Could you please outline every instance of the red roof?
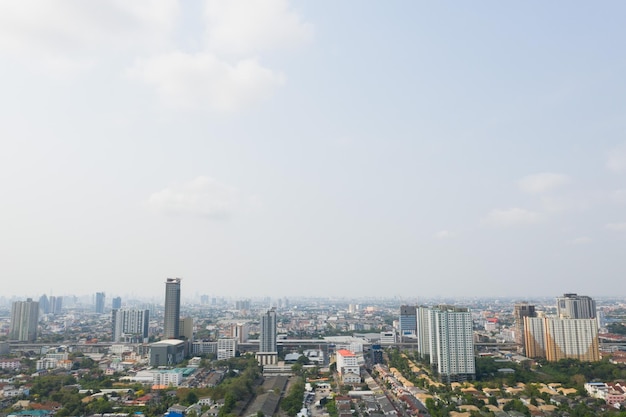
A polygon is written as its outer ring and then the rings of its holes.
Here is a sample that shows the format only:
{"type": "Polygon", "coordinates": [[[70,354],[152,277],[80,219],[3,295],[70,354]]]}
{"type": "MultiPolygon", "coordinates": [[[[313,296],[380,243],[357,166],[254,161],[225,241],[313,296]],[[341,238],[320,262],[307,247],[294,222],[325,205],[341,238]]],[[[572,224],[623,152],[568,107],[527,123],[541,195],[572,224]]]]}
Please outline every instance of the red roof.
{"type": "Polygon", "coordinates": [[[344,349],[341,349],[337,351],[337,354],[339,354],[344,357],[352,357],[356,356],[354,353],[348,350],[344,349]]]}

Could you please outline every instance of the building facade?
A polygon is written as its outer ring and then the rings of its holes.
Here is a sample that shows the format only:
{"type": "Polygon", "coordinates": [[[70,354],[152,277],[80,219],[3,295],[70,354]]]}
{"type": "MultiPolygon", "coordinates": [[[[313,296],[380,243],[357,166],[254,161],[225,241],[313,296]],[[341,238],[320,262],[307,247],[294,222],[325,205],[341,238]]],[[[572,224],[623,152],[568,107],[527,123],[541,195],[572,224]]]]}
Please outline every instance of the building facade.
{"type": "Polygon", "coordinates": [[[235,357],[237,348],[237,343],[236,339],[229,338],[227,339],[218,339],[217,344],[217,360],[224,360],[229,359],[235,357]]]}
{"type": "Polygon", "coordinates": [[[11,313],[11,320],[9,332],[9,339],[12,340],[32,342],[36,341],[39,313],[39,303],[29,298],[25,301],[21,301],[13,302],[11,313]]]}
{"type": "Polygon", "coordinates": [[[265,353],[270,352],[277,352],[277,317],[275,309],[271,309],[261,316],[260,325],[259,348],[259,352],[265,353]]]}
{"type": "Polygon", "coordinates": [[[470,311],[466,308],[447,305],[440,305],[429,310],[430,338],[430,363],[438,372],[443,381],[450,382],[471,380],[475,378],[475,364],[473,334],[473,323],[470,311]]]}
{"type": "Polygon", "coordinates": [[[150,315],[148,310],[113,309],[112,314],[112,332],[114,342],[120,342],[139,343],[147,341],[149,334],[149,319],[150,315]]]}
{"type": "Polygon", "coordinates": [[[185,356],[184,349],[185,341],[170,339],[168,340],[164,340],[150,345],[150,366],[156,367],[163,366],[173,366],[183,361],[185,356]]]}
{"type": "Polygon", "coordinates": [[[399,325],[398,323],[400,337],[406,337],[415,338],[417,334],[417,310],[416,306],[403,305],[400,306],[399,325]]]}
{"type": "Polygon", "coordinates": [[[180,335],[179,331],[180,319],[180,307],[181,285],[181,278],[166,278],[166,284],[164,314],[164,330],[163,339],[178,339],[180,335]]]}
{"type": "Polygon", "coordinates": [[[560,297],[556,297],[557,307],[557,313],[559,318],[581,319],[596,318],[596,303],[591,297],[585,296],[580,296],[574,293],[567,293],[560,297]]]}
{"type": "Polygon", "coordinates": [[[103,314],[104,313],[105,305],[105,293],[103,292],[97,292],[95,295],[95,312],[99,314],[103,314]]]}
{"type": "Polygon", "coordinates": [[[545,358],[549,361],[557,361],[568,358],[591,362],[600,360],[597,320],[592,318],[582,319],[564,319],[541,317],[535,318],[525,317],[525,336],[527,356],[535,358],[545,358]]]}
{"type": "Polygon", "coordinates": [[[521,350],[525,354],[524,324],[524,317],[536,317],[535,306],[526,302],[521,303],[516,303],[514,306],[514,314],[515,342],[519,345],[521,350]]]}

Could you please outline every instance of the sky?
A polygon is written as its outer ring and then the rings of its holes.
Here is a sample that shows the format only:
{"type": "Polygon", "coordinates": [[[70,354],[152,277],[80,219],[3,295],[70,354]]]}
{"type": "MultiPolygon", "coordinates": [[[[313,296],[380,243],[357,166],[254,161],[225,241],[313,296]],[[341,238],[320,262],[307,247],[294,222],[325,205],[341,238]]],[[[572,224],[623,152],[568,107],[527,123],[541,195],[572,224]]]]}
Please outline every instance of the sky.
{"type": "Polygon", "coordinates": [[[626,296],[626,105],[626,4],[615,0],[598,4],[580,1],[528,2],[417,2],[244,0],[96,0],[0,1],[0,295],[28,296],[94,293],[162,296],[166,277],[181,277],[183,295],[200,294],[235,297],[278,296],[387,296],[400,298],[483,296],[555,296],[569,291],[592,296],[626,296]]]}

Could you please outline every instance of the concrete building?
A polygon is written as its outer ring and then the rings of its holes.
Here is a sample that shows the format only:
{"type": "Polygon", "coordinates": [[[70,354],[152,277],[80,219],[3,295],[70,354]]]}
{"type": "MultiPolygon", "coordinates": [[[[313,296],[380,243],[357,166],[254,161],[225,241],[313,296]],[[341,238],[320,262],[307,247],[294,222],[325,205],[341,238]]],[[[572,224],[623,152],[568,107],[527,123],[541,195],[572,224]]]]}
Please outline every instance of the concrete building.
{"type": "Polygon", "coordinates": [[[429,310],[430,334],[430,360],[431,366],[435,367],[442,380],[448,382],[463,381],[475,378],[475,365],[473,335],[473,324],[471,314],[468,309],[447,305],[440,305],[429,310]]]}
{"type": "Polygon", "coordinates": [[[557,313],[559,318],[583,319],[596,318],[596,305],[595,300],[587,296],[580,296],[574,293],[567,293],[560,297],[556,297],[557,307],[557,313]]]}
{"type": "Polygon", "coordinates": [[[103,314],[104,313],[105,305],[105,293],[103,292],[97,292],[95,295],[95,312],[99,314],[103,314]]]}
{"type": "Polygon", "coordinates": [[[181,278],[167,278],[166,283],[164,317],[164,332],[163,339],[178,339],[180,335],[179,331],[180,319],[180,307],[181,285],[181,278]]]}
{"type": "Polygon", "coordinates": [[[259,346],[259,350],[256,356],[260,365],[276,365],[278,360],[277,335],[277,318],[275,309],[272,308],[261,316],[260,325],[259,346]]]}
{"type": "Polygon", "coordinates": [[[217,344],[217,360],[224,360],[229,359],[235,357],[237,348],[237,339],[227,338],[229,339],[218,339],[217,344]]]}
{"type": "Polygon", "coordinates": [[[398,325],[400,337],[406,337],[415,338],[417,334],[417,317],[416,306],[403,305],[400,306],[399,325],[398,325]]]}
{"type": "Polygon", "coordinates": [[[526,348],[527,356],[535,358],[545,358],[549,361],[557,361],[567,358],[577,359],[581,361],[600,361],[597,320],[593,318],[581,319],[562,319],[542,317],[535,318],[525,317],[524,321],[526,348]]]}
{"type": "Polygon", "coordinates": [[[357,356],[353,352],[346,350],[341,349],[336,352],[337,373],[341,376],[343,381],[347,383],[356,383],[360,382],[360,369],[357,356]],[[355,374],[358,378],[358,381],[355,381],[355,374]],[[347,380],[343,378],[347,376],[347,380]]]}
{"type": "Polygon", "coordinates": [[[194,338],[194,322],[192,317],[188,317],[179,319],[179,339],[185,340],[189,342],[193,342],[194,338]]]}
{"type": "Polygon", "coordinates": [[[156,367],[163,366],[173,366],[183,361],[185,356],[184,341],[173,339],[169,339],[150,344],[150,366],[156,367]]]}
{"type": "Polygon", "coordinates": [[[59,296],[50,296],[49,299],[49,313],[56,315],[58,315],[62,313],[63,301],[63,297],[59,296]]]}
{"type": "Polygon", "coordinates": [[[514,315],[515,341],[520,347],[520,349],[524,355],[525,353],[524,328],[524,317],[536,317],[535,306],[526,302],[521,303],[516,303],[514,306],[514,315]]]}
{"type": "Polygon", "coordinates": [[[233,324],[231,328],[231,336],[236,339],[238,343],[247,343],[249,335],[249,324],[246,322],[241,323],[233,324]]]}
{"type": "Polygon", "coordinates": [[[13,302],[11,313],[11,320],[9,332],[9,339],[12,340],[33,342],[36,341],[37,336],[37,332],[39,312],[39,303],[29,298],[25,301],[21,301],[13,302]]]}
{"type": "Polygon", "coordinates": [[[260,325],[259,348],[259,352],[277,352],[277,318],[275,309],[271,309],[261,316],[260,325]]]}
{"type": "Polygon", "coordinates": [[[418,306],[416,309],[417,340],[417,351],[421,358],[424,359],[430,356],[430,330],[429,313],[429,308],[425,306],[418,306]]]}
{"type": "Polygon", "coordinates": [[[139,343],[146,342],[149,336],[149,310],[114,309],[112,312],[112,321],[113,341],[118,342],[139,343]]]}
{"type": "Polygon", "coordinates": [[[153,385],[161,387],[165,386],[178,387],[181,383],[183,379],[183,374],[182,370],[178,369],[173,369],[169,370],[159,370],[152,373],[153,378],[152,381],[153,385]]]}
{"type": "Polygon", "coordinates": [[[395,330],[390,330],[392,331],[386,331],[380,332],[379,344],[383,345],[394,345],[397,341],[395,330]]]}

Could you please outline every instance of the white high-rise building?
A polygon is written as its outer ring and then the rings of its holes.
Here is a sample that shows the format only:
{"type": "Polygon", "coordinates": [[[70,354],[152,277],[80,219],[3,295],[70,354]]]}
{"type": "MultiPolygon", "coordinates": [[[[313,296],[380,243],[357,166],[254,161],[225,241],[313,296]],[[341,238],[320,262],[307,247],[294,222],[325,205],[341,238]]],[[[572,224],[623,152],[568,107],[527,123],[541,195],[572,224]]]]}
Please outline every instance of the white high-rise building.
{"type": "Polygon", "coordinates": [[[39,308],[39,303],[29,298],[25,301],[21,301],[13,302],[12,306],[10,327],[9,332],[9,339],[13,340],[33,342],[37,339],[37,332],[39,308]]]}
{"type": "Polygon", "coordinates": [[[473,336],[473,324],[471,314],[468,309],[447,305],[440,305],[429,310],[430,362],[432,366],[436,367],[441,379],[449,383],[455,381],[463,381],[476,378],[473,336]]]}
{"type": "Polygon", "coordinates": [[[418,346],[417,349],[419,356],[424,359],[430,355],[430,336],[429,307],[423,306],[418,306],[416,310],[417,339],[418,346]]]}
{"type": "Polygon", "coordinates": [[[235,357],[237,346],[237,340],[232,338],[225,339],[218,339],[217,344],[217,360],[224,360],[229,359],[235,357]]]}
{"type": "Polygon", "coordinates": [[[528,357],[543,357],[550,361],[556,361],[567,358],[571,358],[583,361],[600,361],[597,320],[592,318],[580,319],[564,319],[541,317],[533,318],[525,316],[524,320],[526,351],[528,357]]]}

